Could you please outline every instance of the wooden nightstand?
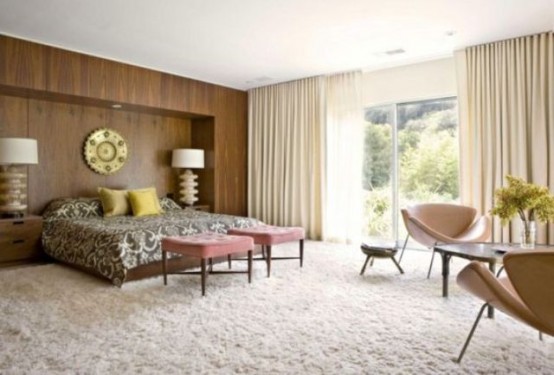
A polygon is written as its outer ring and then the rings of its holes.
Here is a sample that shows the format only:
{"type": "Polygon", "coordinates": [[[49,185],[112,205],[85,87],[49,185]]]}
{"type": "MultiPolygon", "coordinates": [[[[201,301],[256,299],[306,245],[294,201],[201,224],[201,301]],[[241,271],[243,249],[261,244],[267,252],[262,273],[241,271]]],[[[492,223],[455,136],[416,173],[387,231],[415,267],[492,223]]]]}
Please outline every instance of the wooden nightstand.
{"type": "Polygon", "coordinates": [[[195,210],[197,211],[210,212],[210,206],[208,205],[194,205],[192,206],[185,206],[182,208],[187,209],[195,210]]]}
{"type": "Polygon", "coordinates": [[[0,267],[9,266],[27,262],[34,260],[38,260],[41,256],[42,216],[30,216],[19,218],[0,219],[0,267]]]}

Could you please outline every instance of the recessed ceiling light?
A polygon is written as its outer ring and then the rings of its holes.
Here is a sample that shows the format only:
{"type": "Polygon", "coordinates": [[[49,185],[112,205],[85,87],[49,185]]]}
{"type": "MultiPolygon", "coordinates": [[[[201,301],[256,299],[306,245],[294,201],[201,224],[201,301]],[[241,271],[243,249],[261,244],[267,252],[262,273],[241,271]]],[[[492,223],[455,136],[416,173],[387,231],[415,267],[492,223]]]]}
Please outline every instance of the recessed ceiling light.
{"type": "Polygon", "coordinates": [[[273,79],[273,78],[266,76],[259,76],[261,77],[257,77],[250,80],[245,81],[246,84],[257,84],[265,82],[272,81],[273,79]]]}
{"type": "Polygon", "coordinates": [[[121,104],[112,104],[112,105],[111,107],[115,109],[119,109],[123,107],[122,106],[121,104]]]}
{"type": "Polygon", "coordinates": [[[404,49],[400,48],[397,49],[385,51],[385,54],[390,56],[400,54],[402,54],[406,52],[404,49]]]}
{"type": "Polygon", "coordinates": [[[262,77],[258,77],[254,79],[255,81],[260,82],[264,82],[271,81],[272,79],[271,77],[265,76],[260,76],[262,77]]]}
{"type": "Polygon", "coordinates": [[[448,30],[450,31],[446,31],[445,34],[447,37],[451,37],[454,36],[457,32],[454,30],[448,30]]]}

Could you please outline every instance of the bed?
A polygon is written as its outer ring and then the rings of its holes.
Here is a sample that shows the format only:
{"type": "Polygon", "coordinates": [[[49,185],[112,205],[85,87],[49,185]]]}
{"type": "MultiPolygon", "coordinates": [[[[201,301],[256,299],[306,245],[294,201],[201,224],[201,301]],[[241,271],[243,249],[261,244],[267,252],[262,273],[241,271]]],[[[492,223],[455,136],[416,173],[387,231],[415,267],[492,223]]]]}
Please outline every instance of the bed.
{"type": "MultiPolygon", "coordinates": [[[[42,240],[45,253],[57,260],[110,280],[115,286],[120,286],[126,281],[161,273],[161,240],[162,236],[188,235],[207,231],[225,233],[230,228],[244,228],[260,224],[256,219],[236,216],[209,213],[182,208],[169,198],[160,198],[160,205],[165,213],[142,217],[127,216],[103,217],[101,201],[96,198],[61,198],[50,202],[43,214],[44,225],[42,240]]],[[[174,268],[185,267],[186,261],[175,255],[170,266],[174,268]]]]}

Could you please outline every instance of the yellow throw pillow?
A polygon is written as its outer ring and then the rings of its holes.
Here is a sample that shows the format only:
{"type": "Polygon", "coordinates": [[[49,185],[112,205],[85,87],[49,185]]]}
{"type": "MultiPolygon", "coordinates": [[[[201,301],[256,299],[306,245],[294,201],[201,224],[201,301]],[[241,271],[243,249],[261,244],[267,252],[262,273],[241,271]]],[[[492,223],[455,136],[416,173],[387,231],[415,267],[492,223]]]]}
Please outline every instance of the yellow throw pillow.
{"type": "Polygon", "coordinates": [[[113,190],[107,188],[99,187],[98,190],[103,209],[104,215],[106,217],[118,216],[127,215],[131,213],[131,207],[128,200],[128,192],[125,190],[113,190]]]}
{"type": "Polygon", "coordinates": [[[143,189],[133,190],[129,191],[129,199],[132,209],[134,217],[135,216],[157,215],[163,212],[161,208],[157,194],[155,188],[149,188],[143,189]]]}

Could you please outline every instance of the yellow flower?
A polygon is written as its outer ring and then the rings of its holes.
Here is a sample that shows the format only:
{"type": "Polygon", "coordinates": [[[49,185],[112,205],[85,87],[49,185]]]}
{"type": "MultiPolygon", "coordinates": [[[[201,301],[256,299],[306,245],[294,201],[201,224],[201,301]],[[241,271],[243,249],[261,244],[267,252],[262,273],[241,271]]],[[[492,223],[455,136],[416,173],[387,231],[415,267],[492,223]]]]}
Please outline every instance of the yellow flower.
{"type": "Polygon", "coordinates": [[[508,175],[506,179],[508,182],[508,187],[500,188],[495,191],[495,198],[496,202],[495,207],[489,212],[493,215],[498,216],[501,220],[502,225],[508,223],[514,216],[518,215],[526,223],[533,221],[546,222],[554,219],[554,198],[547,187],[529,183],[520,178],[508,175]]]}

